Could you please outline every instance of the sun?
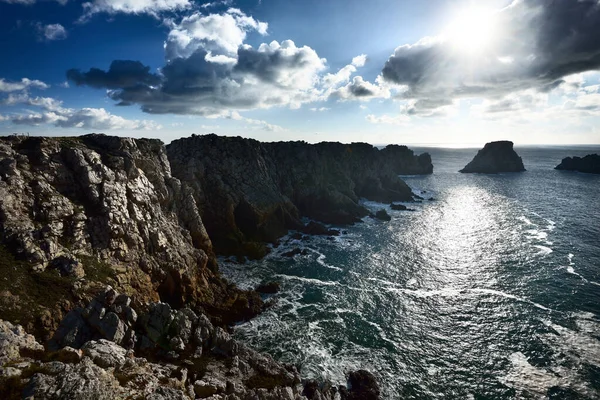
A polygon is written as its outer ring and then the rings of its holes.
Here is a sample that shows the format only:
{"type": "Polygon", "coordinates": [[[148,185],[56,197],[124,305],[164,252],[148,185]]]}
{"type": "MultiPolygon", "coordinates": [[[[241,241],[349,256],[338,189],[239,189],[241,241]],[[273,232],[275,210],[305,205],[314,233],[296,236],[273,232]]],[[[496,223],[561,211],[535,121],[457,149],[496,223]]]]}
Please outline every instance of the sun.
{"type": "Polygon", "coordinates": [[[457,50],[469,53],[481,53],[490,47],[493,43],[496,37],[496,28],[497,23],[495,13],[493,10],[481,8],[470,8],[460,11],[446,29],[443,35],[446,40],[454,46],[457,50]]]}

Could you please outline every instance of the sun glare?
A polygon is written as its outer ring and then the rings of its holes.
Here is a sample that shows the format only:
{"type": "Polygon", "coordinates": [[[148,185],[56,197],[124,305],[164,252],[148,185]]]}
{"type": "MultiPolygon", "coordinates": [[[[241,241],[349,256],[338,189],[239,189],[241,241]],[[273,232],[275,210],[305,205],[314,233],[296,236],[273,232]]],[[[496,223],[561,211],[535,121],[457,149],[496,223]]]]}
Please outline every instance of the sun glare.
{"type": "Polygon", "coordinates": [[[453,21],[447,28],[443,36],[458,50],[470,53],[478,53],[484,51],[491,45],[495,38],[496,32],[496,24],[494,12],[492,10],[479,8],[469,8],[458,13],[453,21]]]}

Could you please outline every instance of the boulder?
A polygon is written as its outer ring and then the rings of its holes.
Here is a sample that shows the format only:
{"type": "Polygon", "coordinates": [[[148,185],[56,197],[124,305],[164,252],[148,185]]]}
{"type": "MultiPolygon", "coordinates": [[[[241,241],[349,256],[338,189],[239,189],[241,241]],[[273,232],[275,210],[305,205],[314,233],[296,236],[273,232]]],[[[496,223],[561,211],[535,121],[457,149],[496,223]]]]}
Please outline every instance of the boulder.
{"type": "Polygon", "coordinates": [[[83,355],[92,359],[94,363],[103,368],[117,367],[125,363],[126,350],[115,343],[104,339],[99,339],[101,340],[88,342],[82,347],[83,355]]]}
{"type": "Polygon", "coordinates": [[[274,294],[279,292],[281,288],[281,286],[279,282],[273,281],[262,283],[256,287],[255,291],[265,294],[274,294]]]}
{"type": "Polygon", "coordinates": [[[380,209],[382,210],[378,210],[373,216],[372,214],[372,218],[378,219],[384,221],[391,221],[391,217],[387,212],[385,209],[380,209]]]}
{"type": "Polygon", "coordinates": [[[490,174],[508,172],[523,172],[525,169],[521,157],[513,150],[513,142],[509,141],[498,141],[487,143],[477,154],[472,161],[458,172],[465,173],[485,173],[490,174]]]}

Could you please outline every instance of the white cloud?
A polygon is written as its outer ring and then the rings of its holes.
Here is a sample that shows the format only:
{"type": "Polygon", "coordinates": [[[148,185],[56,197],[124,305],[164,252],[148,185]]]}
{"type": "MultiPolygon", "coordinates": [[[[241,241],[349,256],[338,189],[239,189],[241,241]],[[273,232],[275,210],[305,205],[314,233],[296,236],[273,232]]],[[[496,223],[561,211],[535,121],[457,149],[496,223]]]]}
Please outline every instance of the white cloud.
{"type": "Polygon", "coordinates": [[[246,122],[247,124],[255,126],[263,130],[273,132],[282,132],[287,130],[280,126],[271,124],[265,121],[261,120],[252,119],[241,116],[238,112],[233,111],[225,115],[225,118],[246,122]]]}
{"type": "Polygon", "coordinates": [[[103,108],[84,108],[79,110],[68,108],[64,108],[61,101],[48,97],[30,97],[26,92],[18,94],[9,94],[7,98],[0,103],[9,106],[14,106],[20,104],[38,107],[42,110],[36,111],[28,111],[25,113],[9,116],[5,116],[5,119],[10,119],[14,124],[21,125],[31,125],[36,126],[44,124],[52,124],[58,127],[69,128],[75,127],[78,128],[108,130],[120,129],[123,130],[154,130],[163,128],[158,124],[150,120],[129,120],[122,117],[111,114],[103,108]]]}
{"type": "Polygon", "coordinates": [[[2,78],[0,78],[0,92],[9,92],[25,90],[31,88],[42,89],[46,89],[50,87],[50,86],[43,82],[38,80],[31,80],[27,78],[22,78],[21,81],[15,82],[9,82],[2,78]]]}
{"type": "Polygon", "coordinates": [[[367,60],[367,56],[366,54],[362,54],[353,58],[351,64],[356,67],[363,67],[365,64],[367,60]]]}
{"type": "Polygon", "coordinates": [[[322,107],[318,108],[310,108],[311,111],[316,112],[323,112],[331,110],[330,108],[325,107],[322,107]]]}
{"type": "Polygon", "coordinates": [[[238,9],[230,8],[226,13],[205,15],[197,12],[182,19],[180,23],[167,22],[171,29],[169,33],[165,44],[166,58],[170,60],[180,57],[188,58],[200,49],[205,50],[213,60],[208,60],[214,62],[216,56],[224,56],[234,60],[238,49],[245,41],[247,32],[256,31],[265,36],[269,25],[244,14],[238,9]]]}
{"type": "Polygon", "coordinates": [[[193,2],[189,0],[93,0],[95,1],[86,2],[81,5],[84,9],[84,14],[79,21],[84,22],[94,15],[99,13],[116,14],[120,13],[129,14],[148,14],[156,17],[163,12],[171,12],[184,10],[192,7],[193,2]]]}
{"type": "Polygon", "coordinates": [[[392,116],[386,115],[376,116],[372,114],[366,115],[366,120],[371,123],[376,124],[402,125],[407,124],[410,120],[409,116],[403,115],[398,115],[392,116]]]}
{"type": "Polygon", "coordinates": [[[54,24],[44,25],[38,24],[37,26],[40,36],[44,39],[49,41],[66,39],[68,35],[66,29],[60,24],[54,24]]]}

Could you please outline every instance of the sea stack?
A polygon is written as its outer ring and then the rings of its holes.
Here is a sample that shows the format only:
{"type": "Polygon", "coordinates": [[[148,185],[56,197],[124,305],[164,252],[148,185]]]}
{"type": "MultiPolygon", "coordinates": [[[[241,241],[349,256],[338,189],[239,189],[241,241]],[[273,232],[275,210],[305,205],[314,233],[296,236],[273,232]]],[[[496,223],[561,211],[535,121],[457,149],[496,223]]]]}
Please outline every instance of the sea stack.
{"type": "Polygon", "coordinates": [[[600,155],[596,154],[589,154],[582,158],[580,157],[565,157],[562,161],[555,169],[560,170],[576,171],[580,172],[596,174],[600,174],[600,155]]]}
{"type": "Polygon", "coordinates": [[[521,157],[513,150],[513,142],[509,141],[498,141],[487,143],[477,154],[472,161],[458,172],[465,173],[487,173],[489,174],[507,172],[523,172],[525,169],[521,157]]]}

